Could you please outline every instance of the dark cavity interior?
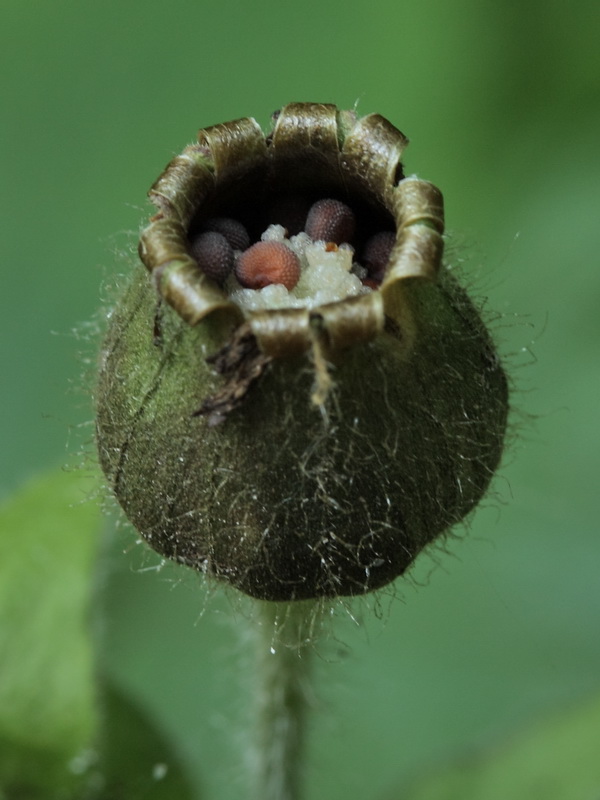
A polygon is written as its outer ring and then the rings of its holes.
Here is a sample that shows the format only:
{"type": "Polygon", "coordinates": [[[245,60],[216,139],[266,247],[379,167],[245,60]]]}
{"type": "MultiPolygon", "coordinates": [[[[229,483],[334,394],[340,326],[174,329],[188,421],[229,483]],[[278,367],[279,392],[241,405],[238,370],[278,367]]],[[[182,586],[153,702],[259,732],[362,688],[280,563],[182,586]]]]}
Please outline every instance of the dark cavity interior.
{"type": "Polygon", "coordinates": [[[342,172],[337,157],[312,150],[294,155],[277,156],[276,149],[268,139],[267,158],[229,176],[218,185],[201,203],[189,227],[188,235],[192,237],[202,229],[203,220],[213,217],[231,217],[245,224],[252,243],[256,242],[271,223],[284,224],[291,236],[303,228],[294,229],[277,219],[282,207],[301,203],[308,209],[315,201],[325,198],[340,200],[350,206],[356,217],[356,231],[352,243],[357,253],[372,235],[383,230],[395,231],[392,215],[359,177],[352,177],[342,172]]]}

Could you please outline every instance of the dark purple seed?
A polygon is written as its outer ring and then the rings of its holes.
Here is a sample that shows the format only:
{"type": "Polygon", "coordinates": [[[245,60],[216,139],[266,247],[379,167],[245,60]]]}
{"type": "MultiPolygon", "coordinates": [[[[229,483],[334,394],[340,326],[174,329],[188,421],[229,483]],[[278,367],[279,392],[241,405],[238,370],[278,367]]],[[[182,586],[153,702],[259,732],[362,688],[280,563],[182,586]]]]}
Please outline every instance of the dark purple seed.
{"type": "Polygon", "coordinates": [[[234,263],[234,255],[232,247],[224,236],[218,232],[210,231],[199,234],[193,239],[190,246],[190,252],[204,273],[219,284],[223,284],[232,270],[234,263]]]}
{"type": "Polygon", "coordinates": [[[203,223],[202,228],[205,231],[217,232],[224,236],[234,250],[246,250],[250,245],[250,238],[244,225],[237,220],[226,217],[215,217],[207,220],[203,223]]]}
{"type": "Polygon", "coordinates": [[[392,250],[395,243],[396,233],[389,231],[382,231],[369,238],[364,247],[361,260],[361,264],[368,270],[369,277],[380,282],[383,280],[392,250]]]}
{"type": "Polygon", "coordinates": [[[307,216],[305,231],[314,241],[321,240],[338,244],[351,241],[355,231],[355,219],[354,214],[348,206],[340,201],[332,199],[322,199],[313,204],[307,216]]]}

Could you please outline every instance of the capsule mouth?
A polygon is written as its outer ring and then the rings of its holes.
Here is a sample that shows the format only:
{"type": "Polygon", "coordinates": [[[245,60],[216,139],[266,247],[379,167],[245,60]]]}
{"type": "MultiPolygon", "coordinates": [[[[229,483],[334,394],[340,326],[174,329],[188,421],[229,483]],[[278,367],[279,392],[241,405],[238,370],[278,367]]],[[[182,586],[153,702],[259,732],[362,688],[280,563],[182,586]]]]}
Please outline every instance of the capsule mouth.
{"type": "Polygon", "coordinates": [[[286,357],[311,348],[316,330],[333,350],[375,337],[386,327],[386,317],[397,311],[402,302],[402,283],[408,278],[435,279],[443,251],[443,203],[440,191],[428,182],[405,176],[400,158],[409,140],[379,114],[358,118],[353,111],[341,111],[329,104],[292,103],[273,115],[272,129],[265,134],[254,119],[246,118],[200,130],[197,141],[172,160],[148,193],[158,211],[140,237],[140,257],[154,278],[159,294],[191,326],[214,314],[226,314],[237,324],[249,323],[262,351],[272,357],[286,357]],[[383,281],[373,291],[313,308],[275,308],[246,314],[217,282],[206,275],[190,253],[190,240],[209,218],[228,216],[240,221],[248,230],[251,241],[257,241],[268,224],[270,207],[293,196],[302,196],[308,204],[328,196],[350,205],[356,217],[356,245],[358,250],[370,236],[382,230],[395,231],[395,240],[383,281]]]}

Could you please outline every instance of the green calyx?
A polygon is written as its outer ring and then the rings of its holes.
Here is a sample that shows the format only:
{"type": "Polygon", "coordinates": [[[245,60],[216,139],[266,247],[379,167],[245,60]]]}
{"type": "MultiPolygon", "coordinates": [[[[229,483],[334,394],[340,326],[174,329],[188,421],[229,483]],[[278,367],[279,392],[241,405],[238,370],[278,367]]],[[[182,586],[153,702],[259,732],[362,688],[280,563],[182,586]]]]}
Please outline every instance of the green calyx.
{"type": "Polygon", "coordinates": [[[212,206],[242,208],[234,187],[246,198],[252,182],[260,199],[288,182],[294,190],[294,159],[306,164],[305,127],[313,123],[313,143],[324,126],[319,113],[340,120],[334,107],[295,104],[281,111],[266,147],[280,148],[261,173],[261,161],[241,158],[239,171],[224,167],[219,184],[219,158],[204,194],[187,174],[182,184],[190,196],[162,201],[156,224],[170,231],[166,240],[147,233],[140,252],[155,281],[138,268],[112,314],[102,353],[97,395],[97,438],[100,460],[109,484],[131,522],[154,550],[225,581],[256,598],[279,601],[364,594],[387,584],[408,568],[420,551],[468,514],[484,495],[501,456],[508,408],[506,379],[486,329],[464,291],[438,263],[441,252],[441,196],[429,183],[423,196],[419,181],[402,178],[398,158],[405,139],[380,117],[357,120],[346,116],[316,159],[335,167],[300,174],[316,190],[346,191],[369,219],[392,218],[398,239],[380,290],[314,310],[292,309],[245,315],[231,307],[225,294],[187,263],[183,239],[194,218],[211,213],[212,206]],[[207,359],[219,352],[233,363],[224,379],[207,359]],[[365,159],[370,149],[380,159],[382,129],[391,163],[371,164],[365,159]],[[305,116],[295,144],[292,121],[305,116]],[[353,145],[344,157],[345,141],[353,145]]]}

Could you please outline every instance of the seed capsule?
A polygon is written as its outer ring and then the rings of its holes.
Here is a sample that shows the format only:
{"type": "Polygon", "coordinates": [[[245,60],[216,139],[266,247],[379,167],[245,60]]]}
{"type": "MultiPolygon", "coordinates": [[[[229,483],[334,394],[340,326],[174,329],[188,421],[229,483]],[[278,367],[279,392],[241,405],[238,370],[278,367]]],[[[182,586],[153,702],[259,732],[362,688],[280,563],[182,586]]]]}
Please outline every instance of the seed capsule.
{"type": "Polygon", "coordinates": [[[113,312],[102,351],[97,392],[97,441],[100,461],[111,489],[140,535],[159,553],[223,580],[255,598],[278,601],[363,594],[383,586],[407,570],[421,551],[470,513],[485,493],[502,454],[508,404],[506,379],[488,332],[467,295],[441,263],[443,216],[441,193],[427,181],[401,177],[400,156],[408,141],[378,114],[361,119],[326,104],[292,104],[282,109],[267,137],[253,119],[241,120],[200,131],[199,144],[190,146],[168,166],[149,193],[159,210],[141,236],[140,255],[151,278],[139,267],[113,312]],[[244,312],[202,272],[190,255],[189,231],[201,231],[204,221],[218,215],[260,222],[281,193],[342,197],[356,216],[357,241],[365,242],[382,230],[395,229],[395,243],[382,281],[374,291],[309,308],[281,308],[244,312]]]}

